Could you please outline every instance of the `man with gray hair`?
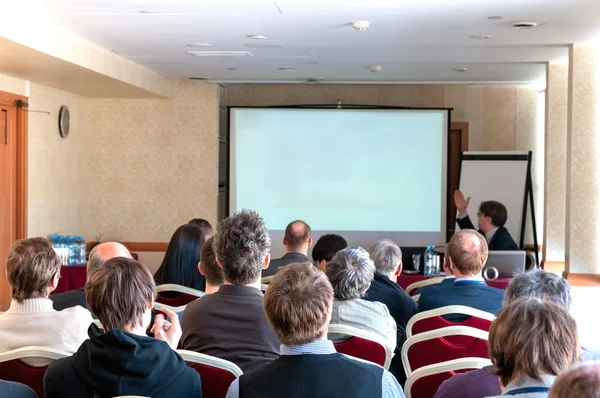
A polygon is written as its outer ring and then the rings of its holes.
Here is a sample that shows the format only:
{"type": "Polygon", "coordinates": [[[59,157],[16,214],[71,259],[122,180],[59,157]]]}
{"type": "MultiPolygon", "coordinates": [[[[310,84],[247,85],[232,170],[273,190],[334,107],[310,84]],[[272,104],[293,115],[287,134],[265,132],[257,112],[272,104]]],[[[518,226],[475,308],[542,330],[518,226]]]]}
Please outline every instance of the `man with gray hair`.
{"type": "Polygon", "coordinates": [[[418,312],[418,308],[417,304],[397,283],[397,277],[402,273],[402,252],[399,246],[392,241],[387,239],[376,241],[373,245],[370,251],[370,256],[374,263],[376,269],[373,280],[364,298],[366,300],[385,304],[396,323],[397,333],[397,346],[395,351],[395,355],[390,366],[390,372],[395,375],[399,382],[403,385],[406,378],[402,365],[400,352],[403,344],[406,340],[406,326],[410,318],[418,312]]]}
{"type": "MultiPolygon", "coordinates": [[[[125,246],[120,243],[114,242],[105,242],[97,245],[90,252],[87,264],[87,269],[86,271],[88,276],[96,269],[102,266],[107,261],[116,257],[123,257],[132,259],[131,253],[129,251],[125,246]]],[[[84,290],[83,288],[75,290],[69,291],[62,293],[49,296],[53,303],[53,306],[56,311],[60,311],[66,308],[74,307],[78,305],[87,309],[87,305],[84,290]]]]}
{"type": "MultiPolygon", "coordinates": [[[[334,292],[334,298],[332,314],[330,323],[351,326],[379,335],[393,352],[396,348],[397,336],[396,324],[385,304],[378,302],[372,302],[361,299],[369,289],[375,273],[375,266],[367,251],[360,247],[349,247],[339,251],[327,265],[326,274],[332,285],[334,292]]],[[[335,342],[343,341],[348,338],[330,333],[329,338],[335,342]]]]}

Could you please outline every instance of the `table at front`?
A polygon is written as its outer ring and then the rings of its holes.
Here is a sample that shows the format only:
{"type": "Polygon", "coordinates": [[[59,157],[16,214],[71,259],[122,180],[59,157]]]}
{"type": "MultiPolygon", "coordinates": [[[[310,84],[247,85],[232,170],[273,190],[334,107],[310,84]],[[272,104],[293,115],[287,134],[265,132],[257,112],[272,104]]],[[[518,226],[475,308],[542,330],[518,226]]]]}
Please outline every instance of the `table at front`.
{"type": "MultiPolygon", "coordinates": [[[[417,282],[430,278],[433,278],[433,276],[426,276],[419,274],[406,274],[402,273],[397,280],[398,285],[404,290],[411,284],[417,282]]],[[[486,281],[488,286],[497,288],[505,290],[508,285],[510,278],[500,278],[490,281],[486,281]]]]}
{"type": "Polygon", "coordinates": [[[51,294],[56,294],[66,292],[72,290],[82,289],[85,285],[86,279],[86,265],[75,265],[73,266],[62,266],[60,273],[61,278],[60,279],[57,288],[51,294]]]}

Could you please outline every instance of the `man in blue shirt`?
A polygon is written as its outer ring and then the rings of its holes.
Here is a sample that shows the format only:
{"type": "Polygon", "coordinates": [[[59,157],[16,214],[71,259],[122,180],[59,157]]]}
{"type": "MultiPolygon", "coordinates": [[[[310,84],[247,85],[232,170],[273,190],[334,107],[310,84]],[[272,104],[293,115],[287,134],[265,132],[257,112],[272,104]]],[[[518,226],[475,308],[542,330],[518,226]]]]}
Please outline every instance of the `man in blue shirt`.
{"type": "Polygon", "coordinates": [[[248,398],[259,397],[264,398],[289,396],[319,398],[348,398],[371,397],[400,398],[404,397],[402,390],[395,378],[387,371],[377,365],[352,359],[337,353],[332,342],[327,339],[327,330],[331,315],[333,299],[333,289],[326,275],[308,263],[295,263],[281,268],[275,276],[265,294],[264,307],[269,322],[281,343],[281,356],[271,362],[243,375],[232,383],[227,394],[227,398],[237,398],[241,396],[248,398]]]}
{"type": "MultiPolygon", "coordinates": [[[[467,229],[460,231],[453,235],[447,247],[449,257],[450,267],[455,277],[454,283],[443,283],[427,286],[420,289],[419,311],[424,311],[451,305],[461,305],[470,307],[495,314],[501,309],[504,292],[503,290],[487,286],[481,274],[488,256],[488,246],[484,237],[476,231],[467,229]]],[[[450,321],[463,321],[465,316],[458,315],[450,315],[445,318],[450,321]]]]}

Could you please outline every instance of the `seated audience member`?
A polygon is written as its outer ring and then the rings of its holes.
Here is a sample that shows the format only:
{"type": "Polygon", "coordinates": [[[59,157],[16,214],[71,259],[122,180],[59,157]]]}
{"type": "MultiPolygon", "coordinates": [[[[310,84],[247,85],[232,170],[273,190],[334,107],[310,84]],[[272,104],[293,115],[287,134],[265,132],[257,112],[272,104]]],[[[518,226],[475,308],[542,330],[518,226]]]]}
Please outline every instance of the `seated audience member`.
{"type": "MultiPolygon", "coordinates": [[[[419,311],[424,311],[451,305],[464,305],[495,314],[500,310],[502,304],[503,290],[487,286],[481,274],[488,255],[487,243],[483,236],[473,230],[461,230],[453,235],[448,245],[450,267],[455,277],[454,283],[443,283],[426,286],[420,289],[420,296],[418,304],[419,311]]],[[[466,317],[459,315],[449,315],[444,317],[450,321],[462,321],[466,317]]]]}
{"type": "Polygon", "coordinates": [[[400,352],[403,344],[406,340],[406,326],[410,318],[417,313],[418,309],[416,302],[397,284],[397,277],[402,271],[402,253],[400,247],[390,240],[381,240],[374,243],[373,247],[371,248],[370,255],[375,265],[376,271],[372,282],[364,297],[365,301],[380,302],[386,305],[392,317],[396,322],[397,334],[397,344],[394,357],[389,370],[403,383],[405,375],[402,365],[400,352]]]}
{"type": "MultiPolygon", "coordinates": [[[[43,238],[30,238],[15,242],[6,260],[6,271],[8,280],[12,290],[12,298],[9,309],[0,316],[0,353],[27,346],[43,346],[73,353],[87,337],[86,332],[92,321],[91,313],[78,305],[61,311],[54,310],[52,303],[47,297],[57,286],[60,275],[61,263],[50,242],[43,238]]],[[[29,358],[22,361],[33,366],[44,366],[51,362],[47,359],[37,358],[29,358]]]]}
{"type": "Polygon", "coordinates": [[[200,227],[206,239],[207,239],[213,236],[213,230],[212,226],[207,220],[200,218],[194,218],[187,223],[190,224],[195,225],[199,227],[200,227]]]}
{"type": "MultiPolygon", "coordinates": [[[[115,257],[120,257],[133,258],[127,248],[121,244],[116,242],[105,242],[95,246],[90,252],[87,264],[87,273],[88,275],[95,269],[101,266],[106,261],[115,257]]],[[[54,309],[58,311],[78,305],[87,309],[84,290],[83,288],[74,290],[48,296],[53,303],[54,309]]]]}
{"type": "Polygon", "coordinates": [[[554,303],[533,298],[524,298],[516,301],[503,308],[493,322],[489,332],[488,345],[489,356],[495,368],[494,373],[498,376],[503,391],[502,396],[519,396],[533,398],[547,397],[551,386],[557,376],[571,367],[580,357],[580,349],[576,322],[566,309],[554,303]]]}
{"type": "Polygon", "coordinates": [[[243,372],[248,372],[279,357],[279,342],[268,322],[263,309],[263,294],[260,289],[261,270],[269,265],[270,238],[263,220],[254,212],[245,210],[221,221],[214,237],[213,247],[217,262],[224,272],[225,283],[214,293],[188,304],[184,312],[182,320],[183,335],[182,342],[183,348],[228,360],[239,366],[243,372]]]}
{"type": "Polygon", "coordinates": [[[307,255],[308,249],[312,246],[311,229],[309,225],[303,221],[297,219],[286,226],[283,243],[286,248],[286,254],[281,258],[271,260],[269,267],[262,272],[262,277],[273,275],[277,272],[278,269],[291,263],[304,262],[311,262],[310,258],[307,255]]]}
{"type": "Polygon", "coordinates": [[[600,362],[592,362],[590,363],[585,363],[565,372],[558,376],[551,388],[548,397],[551,398],[598,398],[600,395],[600,362]]]}
{"type": "MultiPolygon", "coordinates": [[[[169,284],[175,284],[199,290],[204,292],[206,283],[204,277],[198,271],[198,265],[200,258],[200,250],[205,241],[206,237],[201,228],[193,224],[186,224],[179,227],[175,232],[170,241],[164,258],[154,277],[156,285],[169,284]]],[[[179,295],[178,293],[165,292],[168,294],[160,293],[166,297],[175,297],[179,295]]]]}
{"type": "MultiPolygon", "coordinates": [[[[518,247],[504,226],[507,220],[507,211],[504,205],[495,201],[485,201],[480,204],[478,214],[478,220],[479,232],[484,235],[487,241],[489,249],[493,251],[506,250],[518,250],[518,247]]],[[[456,207],[459,212],[457,223],[461,229],[475,229],[467,213],[467,208],[470,201],[470,197],[466,199],[461,191],[457,190],[454,194],[454,199],[456,207]]]]}
{"type": "Polygon", "coordinates": [[[29,387],[23,384],[8,381],[0,380],[0,398],[38,398],[35,392],[29,387]]]}
{"type": "Polygon", "coordinates": [[[312,253],[312,258],[315,264],[321,271],[325,272],[326,265],[338,251],[347,247],[348,247],[347,241],[341,236],[336,234],[326,234],[319,238],[313,248],[312,253]]]}
{"type": "Polygon", "coordinates": [[[328,397],[404,397],[402,390],[392,375],[379,366],[358,361],[337,353],[331,341],[327,340],[327,330],[332,308],[333,290],[326,276],[309,263],[296,263],[284,267],[276,274],[265,295],[264,308],[269,322],[282,344],[280,357],[254,371],[246,373],[231,384],[226,398],[249,397],[328,397]]]}
{"type": "MultiPolygon", "coordinates": [[[[373,302],[361,299],[369,288],[374,277],[375,266],[367,251],[359,247],[349,247],[339,251],[326,266],[326,274],[333,287],[335,300],[334,300],[331,320],[331,324],[341,324],[354,327],[379,335],[393,352],[396,347],[397,337],[396,324],[385,304],[378,302],[373,302]]],[[[330,333],[329,338],[336,342],[345,341],[348,337],[330,333]]]]}
{"type": "Polygon", "coordinates": [[[145,266],[131,259],[118,257],[109,260],[89,276],[85,289],[86,299],[91,311],[96,314],[106,333],[93,324],[89,329],[89,340],[85,341],[73,356],[55,361],[49,366],[44,379],[45,398],[79,398],[110,397],[130,395],[158,398],[183,397],[191,398],[201,397],[201,385],[198,373],[187,365],[175,351],[182,331],[174,313],[167,309],[162,310],[173,319],[172,323],[166,322],[162,314],[157,316],[152,331],[156,338],[146,336],[146,330],[149,324],[155,296],[155,284],[151,274],[145,266]]]}
{"type": "MultiPolygon", "coordinates": [[[[569,284],[563,278],[552,273],[541,270],[533,270],[516,276],[512,278],[505,292],[503,300],[503,308],[519,299],[526,298],[533,298],[553,302],[569,311],[572,301],[569,284]]],[[[480,369],[458,374],[443,382],[439,388],[434,398],[459,398],[463,397],[480,398],[502,394],[498,378],[493,373],[493,365],[480,369]]],[[[587,353],[582,351],[582,357],[587,353]]]]}
{"type": "Polygon", "coordinates": [[[200,253],[199,271],[206,278],[206,287],[205,294],[212,294],[219,290],[220,286],[224,284],[225,278],[223,270],[217,263],[213,247],[214,237],[210,236],[206,241],[202,247],[200,253]]]}

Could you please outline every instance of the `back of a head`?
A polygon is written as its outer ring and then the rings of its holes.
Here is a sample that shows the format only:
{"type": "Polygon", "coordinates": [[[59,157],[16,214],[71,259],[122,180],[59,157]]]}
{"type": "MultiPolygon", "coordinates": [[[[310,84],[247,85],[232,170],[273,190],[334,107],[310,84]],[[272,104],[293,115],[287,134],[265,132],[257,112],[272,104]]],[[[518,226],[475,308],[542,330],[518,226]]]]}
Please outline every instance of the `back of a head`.
{"type": "Polygon", "coordinates": [[[285,237],[286,247],[288,251],[301,250],[307,246],[309,241],[311,237],[311,229],[309,225],[305,222],[301,220],[297,220],[288,224],[285,230],[285,237]]]}
{"type": "Polygon", "coordinates": [[[213,236],[213,230],[212,226],[207,220],[200,218],[194,218],[187,223],[198,226],[201,229],[203,233],[206,238],[213,236]]]}
{"type": "Polygon", "coordinates": [[[542,381],[541,374],[558,375],[566,370],[580,358],[580,349],[576,322],[566,309],[554,303],[533,298],[524,298],[515,301],[502,309],[492,324],[489,332],[488,345],[489,356],[495,366],[502,382],[505,386],[511,381],[526,376],[542,381]]]}
{"type": "Polygon", "coordinates": [[[313,248],[312,253],[312,259],[316,262],[323,260],[329,262],[338,251],[347,247],[348,247],[348,243],[342,236],[335,234],[327,234],[320,237],[317,241],[313,248]]]}
{"type": "Polygon", "coordinates": [[[518,299],[526,297],[530,297],[553,302],[569,310],[572,303],[570,287],[565,279],[555,274],[542,270],[534,270],[516,275],[512,278],[505,292],[503,300],[503,307],[518,299]]]}
{"type": "Polygon", "coordinates": [[[243,210],[220,222],[214,237],[213,247],[215,254],[223,269],[226,280],[235,285],[247,285],[255,282],[260,278],[262,269],[271,246],[271,240],[263,219],[255,211],[243,210]]]}
{"type": "Polygon", "coordinates": [[[61,266],[61,262],[51,244],[47,239],[39,237],[15,241],[6,260],[6,269],[8,281],[12,288],[12,293],[13,299],[19,302],[28,299],[46,297],[51,282],[60,272],[61,266]]]}
{"type": "Polygon", "coordinates": [[[496,201],[485,201],[480,204],[479,211],[485,215],[491,218],[491,221],[494,226],[499,227],[504,226],[507,220],[507,210],[505,206],[501,203],[496,201]]]}
{"type": "Polygon", "coordinates": [[[589,362],[578,366],[562,374],[555,380],[549,393],[548,398],[600,398],[600,362],[589,362]]]}
{"type": "Polygon", "coordinates": [[[402,252],[399,246],[392,241],[386,239],[377,241],[374,243],[370,251],[370,256],[373,261],[376,268],[377,272],[388,275],[397,269],[398,265],[402,263],[402,252]]]}
{"type": "Polygon", "coordinates": [[[465,229],[455,233],[450,240],[447,246],[450,258],[459,272],[464,275],[474,275],[481,272],[487,260],[488,254],[488,247],[486,239],[475,230],[465,229]]]}
{"type": "Polygon", "coordinates": [[[155,298],[155,284],[151,274],[147,268],[135,260],[122,257],[116,257],[105,262],[103,266],[96,269],[88,278],[85,287],[86,302],[91,312],[97,316],[106,331],[113,329],[123,329],[127,324],[135,327],[144,324],[144,316],[149,304],[155,298]]]}
{"type": "Polygon", "coordinates": [[[323,337],[327,332],[333,298],[333,289],[327,277],[310,263],[293,263],[280,269],[275,275],[264,296],[264,309],[270,324],[282,344],[289,345],[297,345],[310,343],[323,337]]]}
{"type": "Polygon", "coordinates": [[[157,284],[165,284],[169,283],[176,284],[200,290],[204,290],[204,280],[198,271],[198,264],[200,261],[200,250],[205,241],[205,236],[202,231],[198,226],[191,224],[184,224],[177,229],[173,235],[170,241],[162,263],[155,275],[155,280],[157,284]]]}
{"type": "Polygon", "coordinates": [[[87,265],[87,270],[88,274],[97,268],[101,266],[108,260],[112,258],[119,257],[132,258],[131,254],[127,248],[123,245],[117,242],[104,242],[94,246],[90,253],[87,265]]]}
{"type": "Polygon", "coordinates": [[[334,290],[334,295],[337,300],[348,300],[360,298],[365,293],[374,277],[375,270],[375,266],[367,251],[360,247],[348,247],[337,252],[327,265],[326,274],[334,290]]]}
{"type": "Polygon", "coordinates": [[[224,282],[224,275],[223,271],[219,266],[216,261],[215,254],[213,248],[214,237],[211,237],[206,240],[201,249],[200,254],[200,265],[207,282],[211,285],[216,286],[221,286],[224,282]]]}

